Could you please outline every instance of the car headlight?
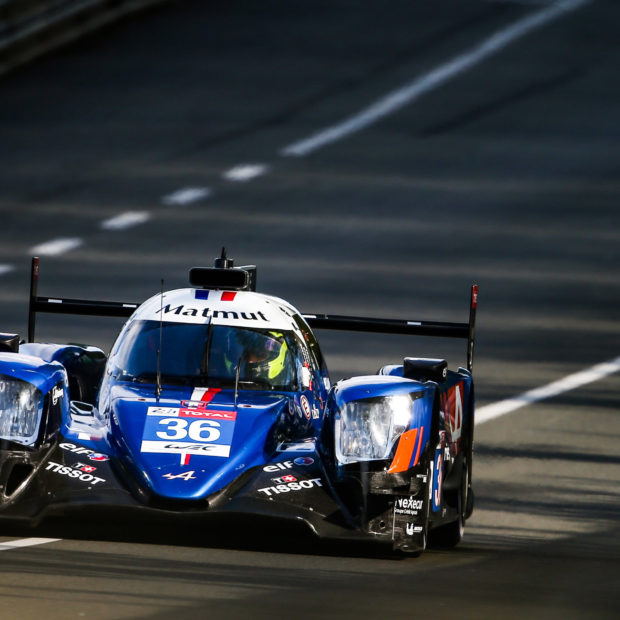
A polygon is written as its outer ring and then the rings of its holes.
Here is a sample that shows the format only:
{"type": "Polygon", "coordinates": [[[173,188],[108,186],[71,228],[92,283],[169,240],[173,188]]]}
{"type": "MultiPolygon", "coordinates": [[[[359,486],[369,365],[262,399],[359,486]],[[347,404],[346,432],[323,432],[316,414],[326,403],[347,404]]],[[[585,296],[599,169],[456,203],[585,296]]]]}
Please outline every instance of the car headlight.
{"type": "Polygon", "coordinates": [[[42,395],[40,390],[30,383],[6,376],[0,376],[0,438],[28,445],[33,443],[37,437],[42,411],[42,395]]]}
{"type": "Polygon", "coordinates": [[[364,461],[387,459],[395,442],[408,427],[412,416],[412,398],[407,394],[368,398],[347,402],[340,410],[335,420],[335,438],[337,459],[342,464],[364,461]]]}

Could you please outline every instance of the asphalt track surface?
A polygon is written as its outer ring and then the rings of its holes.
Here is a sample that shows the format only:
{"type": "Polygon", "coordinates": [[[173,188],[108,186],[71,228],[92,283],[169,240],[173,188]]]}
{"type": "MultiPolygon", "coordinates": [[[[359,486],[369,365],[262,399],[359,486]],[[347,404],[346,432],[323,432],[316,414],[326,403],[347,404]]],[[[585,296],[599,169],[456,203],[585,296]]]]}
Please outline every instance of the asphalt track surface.
{"type": "MultiPolygon", "coordinates": [[[[3,78],[0,84],[0,329],[25,334],[29,259],[33,246],[61,238],[81,239],[77,249],[42,258],[40,291],[43,295],[139,301],[157,292],[163,276],[167,288],[184,286],[188,266],[210,263],[224,244],[239,264],[259,264],[259,289],[288,299],[304,312],[465,321],[470,283],[480,286],[475,372],[478,406],[494,403],[620,355],[620,155],[619,6],[611,0],[589,1],[533,30],[378,122],[302,157],[282,156],[282,149],[346,118],[550,4],[546,2],[248,2],[175,2],[140,15],[3,78]],[[101,223],[128,211],[148,214],[139,226],[102,230],[101,223]],[[266,173],[243,182],[228,180],[222,174],[241,164],[262,164],[266,173]],[[183,188],[208,188],[210,194],[183,206],[162,199],[183,188]]],[[[223,538],[218,531],[181,531],[171,522],[147,530],[112,521],[104,527],[69,521],[40,532],[4,532],[0,542],[0,617],[5,618],[298,618],[455,617],[617,618],[620,547],[620,378],[616,374],[477,426],[474,476],[477,504],[462,544],[453,551],[429,550],[419,558],[377,557],[365,549],[324,548],[302,537],[258,536],[250,529],[223,538]],[[8,542],[41,535],[61,540],[28,547],[3,547],[8,542]]],[[[434,340],[324,333],[320,335],[334,377],[370,372],[405,355],[447,356],[453,367],[463,363],[464,346],[434,340]]],[[[120,321],[43,316],[36,329],[39,340],[85,342],[109,348],[120,321]]]]}

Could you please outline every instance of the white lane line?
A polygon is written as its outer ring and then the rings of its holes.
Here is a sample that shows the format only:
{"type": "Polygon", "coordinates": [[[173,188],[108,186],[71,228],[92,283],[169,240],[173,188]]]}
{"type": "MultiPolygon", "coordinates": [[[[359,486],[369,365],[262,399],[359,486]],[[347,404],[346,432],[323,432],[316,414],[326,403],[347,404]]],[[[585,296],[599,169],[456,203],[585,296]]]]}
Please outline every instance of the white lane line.
{"type": "Polygon", "coordinates": [[[0,264],[0,276],[8,273],[11,272],[15,269],[13,265],[7,264],[0,264]]]}
{"type": "Polygon", "coordinates": [[[241,164],[243,165],[238,165],[223,173],[223,178],[230,181],[241,182],[246,182],[252,179],[267,173],[269,169],[269,166],[262,164],[241,164]]]}
{"type": "Polygon", "coordinates": [[[475,415],[476,426],[489,421],[536,402],[550,398],[598,380],[620,371],[620,356],[609,361],[599,364],[587,369],[567,376],[561,379],[540,387],[531,390],[514,397],[484,406],[476,410],[475,415]]]}
{"type": "Polygon", "coordinates": [[[102,221],[100,225],[102,229],[107,230],[115,230],[115,231],[127,229],[146,222],[152,217],[148,211],[128,211],[108,219],[102,221]]]}
{"type": "Polygon", "coordinates": [[[21,539],[5,542],[0,542],[0,551],[8,550],[25,547],[55,542],[62,539],[48,538],[27,538],[25,539],[21,539]]]}
{"type": "Polygon", "coordinates": [[[361,130],[413,102],[422,95],[435,89],[451,79],[500,51],[516,40],[551,21],[592,1],[590,0],[565,0],[532,14],[497,32],[484,40],[474,48],[459,55],[399,88],[389,93],[358,113],[336,124],[319,131],[307,138],[284,147],[279,153],[285,156],[304,156],[320,148],[361,130]]]}
{"type": "Polygon", "coordinates": [[[83,243],[82,239],[76,238],[59,238],[38,245],[33,247],[29,250],[29,253],[34,255],[55,256],[65,253],[81,246],[83,243]]]}
{"type": "Polygon", "coordinates": [[[203,199],[209,197],[212,193],[210,189],[206,187],[186,187],[178,190],[162,198],[163,203],[170,206],[184,206],[203,199]]]}

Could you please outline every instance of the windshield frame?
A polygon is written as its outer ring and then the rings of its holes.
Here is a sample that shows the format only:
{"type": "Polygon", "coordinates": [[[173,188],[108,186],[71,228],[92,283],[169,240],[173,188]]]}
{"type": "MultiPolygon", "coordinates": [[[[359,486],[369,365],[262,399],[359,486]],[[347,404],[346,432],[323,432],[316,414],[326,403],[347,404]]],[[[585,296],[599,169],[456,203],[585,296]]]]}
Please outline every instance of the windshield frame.
{"type": "Polygon", "coordinates": [[[259,329],[215,323],[211,320],[198,323],[182,323],[174,321],[136,319],[126,324],[111,351],[108,363],[111,375],[119,381],[135,383],[156,384],[159,355],[161,383],[169,386],[214,387],[247,390],[280,391],[290,392],[299,390],[300,365],[301,351],[297,336],[293,330],[287,330],[263,328],[259,329]],[[244,350],[238,357],[232,349],[234,344],[239,350],[238,336],[258,335],[284,344],[288,351],[284,356],[285,382],[269,381],[244,375],[244,350]],[[215,357],[215,343],[222,352],[221,341],[227,338],[231,345],[222,355],[231,354],[235,359],[227,359],[226,371],[222,372],[221,357],[215,357]],[[160,336],[162,343],[160,354],[159,349],[160,336]],[[194,373],[189,368],[196,368],[194,373]]]}

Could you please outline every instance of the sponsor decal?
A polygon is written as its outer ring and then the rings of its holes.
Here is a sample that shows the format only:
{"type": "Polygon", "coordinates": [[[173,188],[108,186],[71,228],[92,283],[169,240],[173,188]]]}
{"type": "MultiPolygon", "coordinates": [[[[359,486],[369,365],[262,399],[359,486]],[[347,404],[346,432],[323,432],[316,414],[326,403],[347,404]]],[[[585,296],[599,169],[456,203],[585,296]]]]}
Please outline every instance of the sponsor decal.
{"type": "Polygon", "coordinates": [[[88,482],[95,485],[101,482],[105,482],[105,479],[94,476],[90,473],[87,473],[78,467],[66,466],[50,461],[46,465],[46,470],[65,476],[76,479],[82,482],[88,482]]]}
{"type": "Polygon", "coordinates": [[[80,454],[89,455],[93,454],[93,450],[71,443],[62,443],[58,445],[62,449],[73,453],[80,454]]]}
{"type": "Polygon", "coordinates": [[[64,393],[64,392],[63,388],[58,387],[54,387],[52,391],[52,399],[53,405],[56,405],[59,399],[63,397],[64,393]]]}
{"type": "Polygon", "coordinates": [[[106,455],[101,453],[93,453],[89,455],[88,454],[88,458],[93,461],[99,462],[108,461],[109,459],[110,458],[106,455]]]}
{"type": "Polygon", "coordinates": [[[60,448],[75,454],[80,454],[86,456],[90,460],[99,462],[108,461],[110,456],[101,453],[97,453],[92,450],[88,448],[71,443],[64,442],[59,444],[60,448]]]}
{"type": "Polygon", "coordinates": [[[414,532],[414,524],[412,523],[406,523],[406,534],[411,536],[414,532]]]}
{"type": "Polygon", "coordinates": [[[282,443],[278,446],[277,451],[280,452],[314,452],[315,446],[313,442],[302,442],[298,443],[282,443]]]}
{"type": "Polygon", "coordinates": [[[179,408],[166,408],[170,413],[166,416],[162,415],[162,407],[148,407],[141,445],[141,452],[150,453],[169,453],[190,454],[221,457],[225,458],[229,457],[236,418],[236,411],[202,410],[191,407],[179,408]]]}
{"type": "Polygon", "coordinates": [[[263,471],[271,473],[276,472],[280,470],[284,470],[289,469],[293,466],[293,461],[286,461],[264,466],[263,471]]]}
{"type": "Polygon", "coordinates": [[[282,484],[276,484],[278,485],[258,489],[258,491],[270,497],[278,494],[310,489],[314,487],[321,487],[323,486],[320,478],[314,478],[312,479],[304,480],[282,484]]]}
{"type": "Polygon", "coordinates": [[[305,395],[301,395],[300,400],[300,404],[305,417],[310,420],[312,413],[312,411],[309,402],[306,396],[305,395]]]}
{"type": "Polygon", "coordinates": [[[437,512],[441,505],[441,497],[443,478],[443,453],[438,449],[435,458],[433,475],[432,496],[432,506],[433,512],[437,512]]]}
{"type": "Polygon", "coordinates": [[[237,412],[233,410],[207,409],[205,402],[203,407],[148,407],[147,412],[148,416],[172,417],[187,418],[216,419],[236,421],[237,412]]]}
{"type": "Polygon", "coordinates": [[[196,479],[196,476],[194,476],[195,472],[194,470],[190,471],[184,472],[177,474],[172,474],[170,473],[163,475],[163,478],[170,479],[168,480],[181,479],[186,481],[196,479]]]}
{"type": "Polygon", "coordinates": [[[413,515],[417,515],[419,510],[423,509],[423,499],[415,499],[412,495],[408,498],[399,498],[395,501],[394,510],[395,514],[413,515]]]}
{"type": "Polygon", "coordinates": [[[80,463],[77,463],[73,465],[73,467],[79,469],[84,472],[89,473],[95,472],[97,468],[93,466],[80,463]]]}
{"type": "Polygon", "coordinates": [[[204,308],[194,308],[181,304],[175,307],[170,304],[168,304],[157,310],[156,313],[162,312],[163,315],[171,314],[189,317],[216,318],[221,318],[227,320],[263,321],[268,322],[267,318],[262,311],[252,312],[244,312],[229,310],[212,310],[208,307],[204,308]]]}
{"type": "Polygon", "coordinates": [[[271,481],[277,484],[292,482],[296,482],[298,479],[294,476],[290,475],[286,475],[279,478],[272,478],[271,481]]]}
{"type": "Polygon", "coordinates": [[[313,406],[312,409],[312,418],[314,419],[318,419],[320,416],[320,412],[318,408],[319,407],[313,406]]]}
{"type": "Polygon", "coordinates": [[[230,454],[230,446],[210,444],[203,444],[183,442],[167,442],[142,440],[141,452],[148,453],[160,453],[183,454],[203,456],[212,456],[229,458],[230,454]]]}
{"type": "Polygon", "coordinates": [[[273,473],[293,468],[293,464],[301,466],[308,466],[314,464],[314,459],[310,457],[299,457],[291,461],[289,460],[268,465],[264,466],[262,470],[269,473],[273,473]]]}
{"type": "Polygon", "coordinates": [[[454,387],[448,389],[447,393],[442,394],[440,398],[441,407],[448,422],[450,433],[450,438],[451,442],[458,442],[461,436],[463,420],[463,406],[461,392],[462,382],[458,382],[454,387]]]}

